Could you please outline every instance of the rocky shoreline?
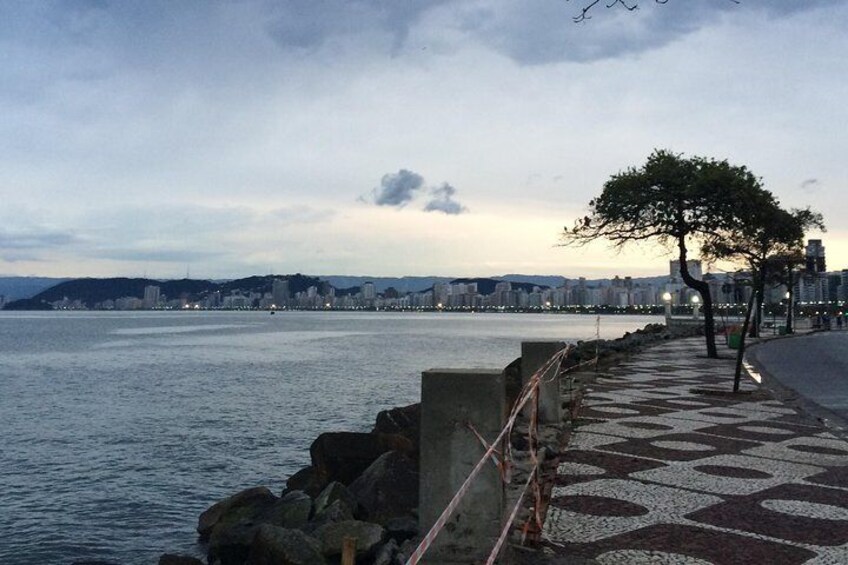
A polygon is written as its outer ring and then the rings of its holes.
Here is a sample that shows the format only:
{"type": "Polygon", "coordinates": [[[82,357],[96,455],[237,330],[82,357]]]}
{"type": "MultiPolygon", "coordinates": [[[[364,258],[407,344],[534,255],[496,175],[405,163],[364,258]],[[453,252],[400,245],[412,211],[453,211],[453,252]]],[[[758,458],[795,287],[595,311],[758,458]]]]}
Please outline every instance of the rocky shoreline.
{"type": "MultiPolygon", "coordinates": [[[[379,412],[371,433],[329,432],[321,434],[310,446],[311,464],[290,477],[279,497],[264,486],[246,489],[214,504],[200,515],[197,528],[199,539],[206,552],[208,565],[269,565],[274,564],[315,565],[340,563],[345,538],[356,538],[356,564],[401,565],[418,544],[420,534],[417,511],[419,491],[418,457],[420,422],[420,403],[379,412]]],[[[608,366],[658,341],[696,334],[697,327],[671,331],[661,324],[651,324],[619,339],[579,342],[565,361],[565,367],[580,365],[597,357],[599,366],[608,366]]],[[[508,398],[517,396],[521,384],[520,357],[506,368],[508,398]]],[[[567,425],[560,430],[540,436],[540,448],[556,454],[556,446],[567,438],[567,425]]],[[[204,565],[204,561],[188,556],[165,554],[160,557],[159,565],[204,565]]],[[[526,448],[526,438],[517,432],[511,440],[516,451],[520,476],[521,448],[526,448]]],[[[571,415],[579,402],[579,381],[577,393],[564,400],[571,415]]]]}

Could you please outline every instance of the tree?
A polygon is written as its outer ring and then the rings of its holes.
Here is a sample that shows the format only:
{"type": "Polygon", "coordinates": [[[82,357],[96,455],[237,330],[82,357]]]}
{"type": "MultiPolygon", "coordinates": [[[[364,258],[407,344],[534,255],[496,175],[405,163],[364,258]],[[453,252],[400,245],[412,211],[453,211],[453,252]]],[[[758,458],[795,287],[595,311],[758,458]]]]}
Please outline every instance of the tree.
{"type": "Polygon", "coordinates": [[[787,211],[781,208],[778,202],[770,192],[763,189],[743,195],[736,195],[734,207],[737,211],[732,223],[726,225],[725,229],[706,240],[701,250],[703,257],[719,260],[735,260],[742,263],[749,269],[752,291],[747,307],[737,357],[733,389],[735,393],[739,390],[746,335],[750,325],[752,312],[755,304],[762,306],[765,284],[771,272],[781,269],[779,258],[794,256],[802,246],[805,233],[811,227],[824,229],[822,215],[808,209],[787,211]]]}
{"type": "Polygon", "coordinates": [[[700,294],[703,307],[707,356],[717,358],[712,300],[708,284],[690,275],[687,263],[690,246],[706,243],[718,233],[724,233],[737,226],[735,203],[737,195],[755,193],[760,189],[758,180],[744,167],[732,166],[726,162],[698,157],[686,158],[666,150],[655,150],[641,168],[632,168],[612,176],[604,185],[601,195],[589,202],[590,212],[570,229],[566,227],[562,236],[563,245],[581,245],[599,239],[607,239],[618,250],[628,244],[654,242],[676,251],[680,266],[680,274],[685,284],[700,294]]]}
{"type": "Polygon", "coordinates": [[[777,254],[771,258],[772,265],[773,281],[776,285],[781,285],[787,287],[786,330],[787,334],[794,333],[793,322],[794,287],[798,279],[799,274],[797,267],[805,264],[805,258],[800,249],[786,254],[777,254]]]}

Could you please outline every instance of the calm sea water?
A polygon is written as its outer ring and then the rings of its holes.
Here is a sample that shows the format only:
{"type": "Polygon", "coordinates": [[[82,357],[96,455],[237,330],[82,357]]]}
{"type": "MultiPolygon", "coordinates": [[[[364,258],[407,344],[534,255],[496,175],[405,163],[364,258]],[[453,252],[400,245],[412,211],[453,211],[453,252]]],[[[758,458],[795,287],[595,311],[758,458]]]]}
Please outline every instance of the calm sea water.
{"type": "MultiPolygon", "coordinates": [[[[199,513],[213,502],[244,488],[263,484],[279,492],[286,478],[308,462],[308,446],[322,431],[369,431],[379,410],[418,401],[421,371],[433,367],[503,367],[519,355],[521,339],[587,339],[595,335],[595,317],[567,315],[284,312],[273,316],[261,312],[28,313],[1,312],[0,317],[0,564],[68,564],[75,560],[96,559],[129,564],[154,563],[163,551],[201,555],[194,530],[199,513]]],[[[601,317],[600,336],[612,339],[660,317],[601,317]]]]}

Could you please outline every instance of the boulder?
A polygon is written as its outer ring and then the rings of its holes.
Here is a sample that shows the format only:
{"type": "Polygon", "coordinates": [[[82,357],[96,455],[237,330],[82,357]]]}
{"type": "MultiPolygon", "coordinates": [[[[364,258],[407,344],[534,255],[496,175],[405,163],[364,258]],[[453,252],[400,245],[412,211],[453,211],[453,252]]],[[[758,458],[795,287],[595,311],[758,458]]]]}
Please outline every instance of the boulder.
{"type": "Polygon", "coordinates": [[[304,491],[291,491],[275,502],[265,510],[259,514],[257,521],[272,524],[284,528],[295,529],[299,529],[305,526],[309,520],[312,512],[312,500],[304,491]]]}
{"type": "Polygon", "coordinates": [[[412,538],[418,534],[419,527],[418,518],[411,516],[389,519],[385,525],[388,537],[400,543],[412,538]]]}
{"type": "Polygon", "coordinates": [[[507,406],[513,406],[517,400],[523,388],[521,370],[521,362],[522,358],[518,356],[515,360],[505,367],[504,372],[506,396],[507,406]]]}
{"type": "Polygon", "coordinates": [[[298,530],[283,528],[268,524],[263,524],[257,530],[249,551],[248,562],[252,565],[322,565],[326,563],[321,551],[321,545],[319,541],[298,530]]]}
{"type": "Polygon", "coordinates": [[[329,484],[318,496],[315,500],[315,511],[316,515],[320,514],[330,505],[335,501],[339,501],[350,509],[351,513],[355,511],[357,504],[355,497],[351,493],[344,485],[335,481],[329,484]]]}
{"type": "Polygon", "coordinates": [[[326,507],[319,513],[318,512],[308,526],[306,530],[314,530],[326,524],[350,520],[354,520],[354,513],[348,504],[340,500],[336,500],[326,507]]]}
{"type": "Polygon", "coordinates": [[[247,559],[252,541],[257,531],[262,524],[252,519],[245,519],[236,523],[220,524],[214,528],[209,540],[207,551],[207,562],[222,565],[242,565],[247,559]]]}
{"type": "Polygon", "coordinates": [[[283,493],[283,495],[295,490],[299,490],[305,492],[312,497],[316,497],[326,485],[326,480],[320,477],[312,465],[301,469],[287,479],[286,484],[286,488],[283,493]]]}
{"type": "Polygon", "coordinates": [[[361,510],[364,519],[384,525],[391,519],[410,515],[418,505],[419,489],[419,474],[415,464],[401,452],[391,451],[382,455],[369,466],[349,487],[361,510]]]}
{"type": "Polygon", "coordinates": [[[414,553],[421,540],[416,538],[412,538],[407,540],[401,544],[397,556],[397,560],[404,564],[410,556],[414,553]]]}
{"type": "Polygon", "coordinates": [[[201,514],[199,518],[197,529],[201,541],[207,541],[210,537],[215,526],[223,521],[234,523],[246,517],[255,516],[273,504],[278,499],[265,487],[256,487],[244,490],[213,505],[201,514]]]}
{"type": "Polygon", "coordinates": [[[380,525],[356,520],[350,520],[323,525],[312,534],[321,542],[322,554],[329,557],[337,556],[342,553],[343,539],[347,537],[357,538],[356,555],[360,557],[370,554],[384,539],[385,531],[380,525]]]}
{"type": "Polygon", "coordinates": [[[420,438],[420,402],[402,407],[397,407],[379,412],[377,416],[375,426],[372,433],[393,434],[398,434],[403,436],[412,441],[417,453],[417,448],[420,438]]]}
{"type": "Polygon", "coordinates": [[[307,525],[312,509],[312,499],[301,491],[293,491],[278,499],[274,497],[249,506],[232,507],[222,515],[213,528],[209,538],[208,559],[211,564],[217,560],[223,565],[241,563],[246,559],[253,539],[262,525],[266,524],[288,529],[301,528],[307,525]]]}
{"type": "Polygon", "coordinates": [[[376,552],[372,565],[393,565],[394,561],[399,549],[397,543],[391,538],[387,543],[380,547],[376,552]]]}
{"type": "Polygon", "coordinates": [[[161,555],[158,561],[158,565],[204,565],[202,560],[189,556],[165,553],[166,554],[161,555]]]}
{"type": "Polygon", "coordinates": [[[322,434],[309,446],[314,476],[312,480],[321,485],[321,489],[334,480],[348,486],[375,460],[386,451],[396,450],[412,454],[415,450],[413,443],[407,438],[399,434],[374,434],[350,432],[332,432],[322,434]]]}

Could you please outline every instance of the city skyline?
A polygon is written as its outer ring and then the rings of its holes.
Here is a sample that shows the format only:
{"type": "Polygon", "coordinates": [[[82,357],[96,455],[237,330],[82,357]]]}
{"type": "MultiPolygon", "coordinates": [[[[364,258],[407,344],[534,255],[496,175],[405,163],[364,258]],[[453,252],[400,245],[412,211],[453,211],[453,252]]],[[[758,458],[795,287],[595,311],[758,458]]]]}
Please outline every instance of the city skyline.
{"type": "MultiPolygon", "coordinates": [[[[157,281],[146,279],[93,280],[97,291],[80,279],[70,282],[73,290],[60,283],[33,298],[12,305],[13,309],[39,308],[46,304],[55,309],[145,310],[158,309],[362,310],[443,310],[526,311],[580,307],[606,307],[630,309],[698,305],[701,297],[681,279],[679,260],[670,260],[668,275],[637,278],[628,275],[602,279],[509,275],[498,278],[432,279],[419,289],[396,288],[392,282],[404,279],[368,279],[364,277],[339,277],[337,281],[299,274],[255,276],[243,279],[197,286],[201,281],[166,281],[173,292],[163,292],[157,281]],[[339,281],[353,282],[359,279],[353,286],[341,288],[339,281]],[[81,280],[86,300],[78,298],[81,280]],[[136,292],[125,292],[133,286],[136,292]],[[102,299],[91,299],[98,293],[102,299]]],[[[772,283],[764,289],[763,299],[766,304],[833,305],[848,303],[848,269],[827,271],[826,247],[821,239],[808,239],[802,265],[796,269],[791,290],[782,283],[772,283]]],[[[707,283],[712,303],[719,307],[743,305],[752,293],[750,272],[716,273],[704,272],[701,260],[688,260],[687,269],[692,276],[707,283]]],[[[5,296],[0,293],[0,310],[6,305],[5,296]]]]}
{"type": "Polygon", "coordinates": [[[260,272],[360,273],[372,276],[423,275],[486,276],[514,272],[558,273],[599,279],[625,271],[637,277],[663,273],[670,257],[655,246],[633,247],[618,255],[601,242],[577,250],[557,247],[559,232],[579,217],[610,175],[641,163],[654,148],[723,159],[749,167],[787,208],[811,206],[824,212],[830,260],[848,266],[848,202],[841,196],[848,179],[843,162],[848,146],[841,124],[848,122],[846,97],[848,4],[834,0],[798,2],[643,2],[639,10],[597,9],[583,25],[571,21],[580,8],[573,2],[535,0],[522,7],[503,1],[305,3],[247,0],[237,3],[96,3],[7,2],[0,6],[0,39],[8,56],[2,70],[0,143],[4,177],[0,185],[0,275],[181,277],[234,278],[260,272]]]}

